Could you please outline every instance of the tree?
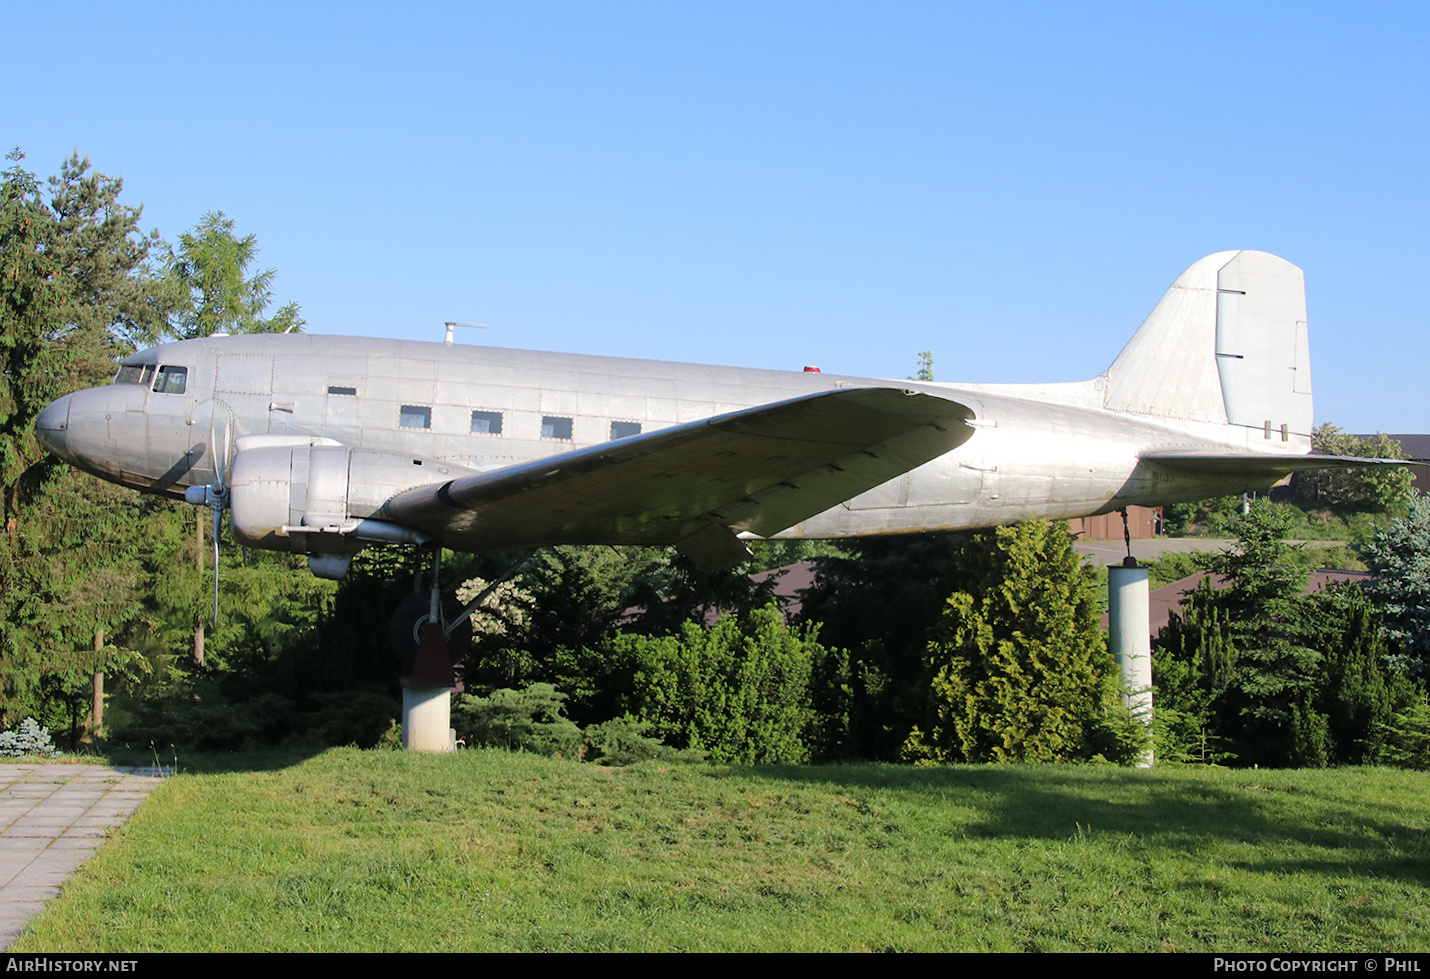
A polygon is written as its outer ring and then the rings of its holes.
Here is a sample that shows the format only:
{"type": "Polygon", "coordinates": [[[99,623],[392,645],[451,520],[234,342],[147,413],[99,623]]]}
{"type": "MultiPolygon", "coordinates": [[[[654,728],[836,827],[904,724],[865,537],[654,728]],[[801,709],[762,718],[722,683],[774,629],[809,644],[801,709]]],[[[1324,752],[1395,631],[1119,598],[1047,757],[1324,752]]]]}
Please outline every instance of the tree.
{"type": "Polygon", "coordinates": [[[939,634],[927,647],[929,682],[926,721],[909,735],[904,748],[905,760],[929,763],[951,762],[1069,761],[1092,756],[1099,746],[1099,729],[1109,712],[1120,709],[1114,664],[1097,621],[1097,602],[1089,571],[1081,566],[1065,522],[1028,521],[972,536],[956,557],[958,590],[948,597],[939,634]]]}
{"type": "Polygon", "coordinates": [[[1312,706],[1323,655],[1307,643],[1302,624],[1307,572],[1289,559],[1290,546],[1283,541],[1290,517],[1283,507],[1263,499],[1254,501],[1242,524],[1238,548],[1224,555],[1214,568],[1227,578],[1230,587],[1214,594],[1216,603],[1225,614],[1235,655],[1229,684],[1218,701],[1219,727],[1242,763],[1284,766],[1309,762],[1324,764],[1329,752],[1324,742],[1324,718],[1312,706]]]}
{"type": "Polygon", "coordinates": [[[1224,577],[1228,587],[1216,588],[1206,578],[1158,637],[1153,653],[1159,714],[1170,711],[1174,725],[1162,724],[1162,733],[1173,737],[1168,756],[1225,757],[1241,765],[1310,766],[1357,762],[1374,758],[1380,729],[1413,698],[1413,687],[1387,669],[1375,610],[1356,586],[1305,593],[1306,575],[1283,538],[1290,519],[1284,507],[1258,499],[1242,523],[1238,548],[1215,561],[1211,569],[1224,577]]]}
{"type": "Polygon", "coordinates": [[[234,234],[234,221],[219,210],[205,214],[197,227],[180,235],[178,251],[170,255],[167,278],[184,296],[183,304],[169,319],[168,330],[176,339],[190,339],[220,333],[279,333],[299,331],[304,324],[298,303],[291,302],[280,307],[270,319],[263,316],[272,301],[272,283],[277,273],[272,268],[249,276],[248,271],[257,255],[256,234],[239,237],[234,234]]]}
{"type": "Polygon", "coordinates": [[[819,624],[822,644],[832,649],[848,650],[842,668],[816,674],[815,698],[828,713],[843,716],[842,732],[830,730],[820,746],[829,757],[897,760],[910,728],[923,721],[928,697],[927,650],[956,578],[955,557],[966,543],[966,534],[945,534],[856,539],[845,542],[846,555],[827,555],[815,558],[815,585],[804,593],[801,620],[819,624]]]}
{"type": "Polygon", "coordinates": [[[919,366],[916,374],[908,379],[914,380],[931,382],[935,380],[933,369],[933,359],[931,351],[926,350],[918,352],[919,366]]]}
{"type": "Polygon", "coordinates": [[[650,724],[657,737],[669,745],[707,752],[713,760],[741,764],[776,762],[799,763],[810,757],[806,734],[812,720],[809,688],[812,671],[825,654],[814,628],[789,629],[777,607],[772,604],[741,617],[727,616],[710,628],[687,622],[676,635],[661,637],[618,635],[609,644],[614,656],[628,660],[633,677],[632,692],[626,705],[629,712],[650,724]]]}
{"type": "Polygon", "coordinates": [[[1326,717],[1331,763],[1362,764],[1377,762],[1384,753],[1387,731],[1399,713],[1424,697],[1414,681],[1389,667],[1381,613],[1371,595],[1356,583],[1342,583],[1309,595],[1303,624],[1323,653],[1325,670],[1314,701],[1314,708],[1326,717]]]}
{"type": "Polygon", "coordinates": [[[1356,545],[1356,549],[1375,578],[1374,590],[1384,615],[1384,628],[1391,647],[1392,661],[1399,670],[1418,676],[1430,675],[1430,497],[1416,492],[1409,497],[1407,516],[1392,523],[1356,545]]]}
{"type": "MultiPolygon", "coordinates": [[[[42,680],[81,650],[94,657],[93,631],[115,629],[134,606],[126,599],[101,612],[76,606],[76,594],[65,583],[111,575],[127,581],[131,572],[123,546],[104,543],[119,527],[80,515],[86,500],[100,496],[92,487],[70,486],[70,496],[56,491],[64,466],[43,452],[34,436],[34,421],[47,403],[71,390],[100,383],[113,371],[113,357],[154,336],[173,304],[173,293],[153,276],[148,258],[158,239],[139,230],[140,209],[120,203],[122,181],[93,172],[89,161],[73,155],[48,183],[48,201],[34,175],[22,168],[23,154],[16,150],[0,187],[0,383],[0,587],[0,724],[39,709],[42,680]]],[[[134,494],[103,504],[106,514],[120,513],[134,494]]]]}
{"type": "MultiPolygon", "coordinates": [[[[281,306],[271,319],[262,316],[270,304],[275,269],[247,275],[257,253],[256,235],[235,236],[234,222],[219,211],[206,213],[197,227],[180,235],[178,251],[170,253],[166,281],[182,299],[168,319],[167,331],[180,340],[209,336],[215,333],[252,333],[300,331],[304,323],[297,302],[281,306]]],[[[202,601],[194,601],[192,616],[192,655],[195,666],[203,667],[205,658],[205,628],[202,601]]],[[[203,528],[210,515],[201,508],[196,510],[195,545],[195,569],[201,573],[204,565],[203,528]]]]}
{"type": "Polygon", "coordinates": [[[1167,625],[1159,633],[1154,651],[1156,758],[1165,761],[1211,761],[1220,757],[1220,745],[1214,741],[1214,705],[1229,685],[1236,652],[1232,644],[1226,611],[1219,605],[1210,575],[1203,577],[1179,611],[1171,611],[1167,625]]]}
{"type": "MultiPolygon", "coordinates": [[[[1293,495],[1299,500],[1322,505],[1383,511],[1398,508],[1406,502],[1413,479],[1406,467],[1374,467],[1361,469],[1303,471],[1295,474],[1292,485],[1293,495]]],[[[1398,442],[1383,434],[1362,438],[1346,433],[1333,424],[1323,423],[1312,432],[1312,450],[1318,454],[1373,458],[1405,459],[1404,453],[1398,442]]]]}

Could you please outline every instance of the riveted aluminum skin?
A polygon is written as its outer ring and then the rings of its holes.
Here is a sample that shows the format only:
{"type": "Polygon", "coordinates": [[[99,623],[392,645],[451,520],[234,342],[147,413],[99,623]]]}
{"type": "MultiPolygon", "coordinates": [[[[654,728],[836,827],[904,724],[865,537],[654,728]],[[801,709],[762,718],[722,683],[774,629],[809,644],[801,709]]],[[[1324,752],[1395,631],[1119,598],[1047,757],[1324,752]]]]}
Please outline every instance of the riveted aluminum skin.
{"type": "Polygon", "coordinates": [[[1265,252],[1231,251],[1205,257],[1181,274],[1106,372],[1084,382],[1026,385],[949,384],[309,334],[225,336],[159,346],[127,358],[114,385],[69,394],[41,412],[36,435],[56,454],[100,478],[175,496],[212,483],[229,458],[234,533],[249,546],[342,556],[369,541],[435,540],[466,551],[570,543],[674,544],[705,565],[729,564],[745,551],[739,537],[829,538],[996,526],[1032,517],[1067,518],[1269,488],[1299,468],[1368,463],[1308,455],[1313,421],[1304,287],[1300,268],[1265,252]]]}

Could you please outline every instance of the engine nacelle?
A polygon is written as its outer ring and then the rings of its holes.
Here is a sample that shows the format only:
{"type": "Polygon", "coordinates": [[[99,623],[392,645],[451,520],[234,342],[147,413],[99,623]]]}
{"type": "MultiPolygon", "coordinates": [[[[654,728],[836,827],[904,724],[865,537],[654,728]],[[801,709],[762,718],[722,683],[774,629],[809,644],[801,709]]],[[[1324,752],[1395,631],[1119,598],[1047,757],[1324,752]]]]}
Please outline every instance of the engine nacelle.
{"type": "Polygon", "coordinates": [[[467,468],[408,454],[354,448],[323,438],[294,438],[287,436],[246,436],[237,440],[229,484],[232,529],[236,539],[250,547],[310,554],[313,571],[325,577],[340,577],[348,559],[368,542],[423,543],[432,538],[421,532],[371,518],[392,495],[420,486],[444,482],[468,472],[467,468]]]}

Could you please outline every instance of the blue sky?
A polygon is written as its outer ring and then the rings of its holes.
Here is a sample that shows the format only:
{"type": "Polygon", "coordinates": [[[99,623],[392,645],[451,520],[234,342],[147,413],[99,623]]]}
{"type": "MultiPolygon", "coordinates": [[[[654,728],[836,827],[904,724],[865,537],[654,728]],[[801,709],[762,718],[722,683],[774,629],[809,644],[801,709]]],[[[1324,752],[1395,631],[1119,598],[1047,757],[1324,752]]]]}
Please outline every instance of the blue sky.
{"type": "Polygon", "coordinates": [[[1174,278],[1201,255],[1233,247],[1271,250],[1305,269],[1318,419],[1355,431],[1430,432],[1430,343],[1425,313],[1430,5],[1403,3],[764,3],[588,2],[405,4],[24,4],[7,9],[0,140],[25,150],[29,169],[49,175],[75,147],[105,173],[124,176],[126,200],[145,203],[144,221],[171,240],[216,209],[259,238],[261,267],[276,269],[275,300],[301,302],[311,332],[438,339],[448,318],[491,325],[460,339],[505,346],[898,377],[914,372],[917,351],[931,348],[940,381],[1080,380],[1104,369],[1174,278]]]}

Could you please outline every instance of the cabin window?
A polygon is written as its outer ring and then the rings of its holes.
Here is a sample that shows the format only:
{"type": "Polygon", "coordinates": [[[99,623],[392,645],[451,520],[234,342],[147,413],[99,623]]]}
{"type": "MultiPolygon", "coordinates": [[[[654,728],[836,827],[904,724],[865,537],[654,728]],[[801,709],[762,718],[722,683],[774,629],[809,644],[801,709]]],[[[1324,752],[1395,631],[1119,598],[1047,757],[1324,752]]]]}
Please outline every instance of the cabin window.
{"type": "Polygon", "coordinates": [[[502,413],[497,411],[473,410],[471,414],[470,432],[474,434],[481,434],[498,435],[502,433],[502,413]]]}
{"type": "Polygon", "coordinates": [[[326,389],[329,395],[351,396],[355,397],[357,393],[356,387],[331,385],[326,389]]]}
{"type": "Polygon", "coordinates": [[[182,366],[164,365],[159,370],[152,390],[157,393],[172,394],[184,394],[186,389],[187,368],[182,366]]]}
{"type": "Polygon", "coordinates": [[[414,429],[431,429],[431,407],[425,406],[402,405],[400,409],[399,424],[401,428],[414,429]]]}
{"type": "Polygon", "coordinates": [[[640,422],[612,421],[610,428],[610,438],[613,440],[625,438],[641,434],[642,427],[640,422]]]}
{"type": "Polygon", "coordinates": [[[573,439],[573,421],[570,417],[544,416],[542,421],[541,434],[542,438],[569,440],[573,439]]]}

